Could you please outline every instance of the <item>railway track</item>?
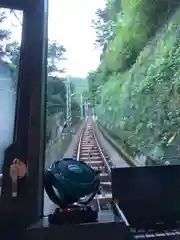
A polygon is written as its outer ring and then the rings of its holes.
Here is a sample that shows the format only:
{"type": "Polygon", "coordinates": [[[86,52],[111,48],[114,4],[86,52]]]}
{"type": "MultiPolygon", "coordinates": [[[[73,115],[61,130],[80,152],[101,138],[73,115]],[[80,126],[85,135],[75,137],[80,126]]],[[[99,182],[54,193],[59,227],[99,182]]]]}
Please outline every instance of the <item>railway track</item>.
{"type": "MultiPolygon", "coordinates": [[[[171,229],[158,231],[154,229],[145,229],[135,228],[131,227],[123,213],[114,201],[112,205],[111,177],[110,176],[111,168],[113,165],[112,161],[109,158],[104,149],[100,146],[96,137],[94,133],[94,124],[93,120],[91,116],[89,116],[85,123],[84,127],[77,142],[77,145],[74,150],[73,154],[73,158],[77,159],[78,161],[82,161],[89,165],[92,168],[101,171],[100,178],[100,190],[96,197],[92,200],[90,204],[92,207],[97,209],[99,213],[98,216],[99,217],[98,221],[102,223],[103,222],[111,222],[115,221],[122,222],[127,226],[134,239],[150,239],[155,240],[157,237],[163,239],[167,239],[167,237],[173,237],[173,239],[180,239],[180,228],[176,229],[170,230],[171,229]]],[[[55,207],[53,203],[53,211],[55,207]]],[[[48,209],[48,213],[50,212],[48,209]]],[[[52,207],[51,210],[52,213],[52,207]]]]}
{"type": "Polygon", "coordinates": [[[112,208],[111,204],[112,200],[111,177],[110,178],[111,167],[113,167],[113,163],[112,162],[109,158],[104,149],[100,146],[96,137],[94,133],[94,125],[92,117],[89,116],[81,133],[79,141],[74,151],[73,157],[77,159],[78,161],[82,161],[89,165],[92,168],[101,172],[100,175],[100,191],[92,201],[90,204],[92,207],[98,209],[99,215],[101,216],[101,220],[102,220],[104,215],[104,217],[106,221],[108,217],[108,221],[114,218],[114,213],[112,212],[112,208]]]}
{"type": "MultiPolygon", "coordinates": [[[[92,116],[89,116],[87,120],[85,121],[84,126],[82,130],[78,139],[72,155],[73,158],[79,160],[77,161],[82,161],[89,165],[92,168],[100,171],[100,189],[98,193],[95,197],[90,203],[91,207],[98,210],[99,222],[109,222],[114,221],[115,216],[112,205],[112,199],[111,176],[111,168],[114,166],[111,160],[108,156],[105,150],[99,144],[94,132],[94,122],[92,116]]],[[[54,203],[49,202],[46,198],[45,205],[46,205],[44,213],[46,216],[50,212],[55,209],[54,203]]],[[[114,206],[117,208],[119,206],[114,206]]]]}

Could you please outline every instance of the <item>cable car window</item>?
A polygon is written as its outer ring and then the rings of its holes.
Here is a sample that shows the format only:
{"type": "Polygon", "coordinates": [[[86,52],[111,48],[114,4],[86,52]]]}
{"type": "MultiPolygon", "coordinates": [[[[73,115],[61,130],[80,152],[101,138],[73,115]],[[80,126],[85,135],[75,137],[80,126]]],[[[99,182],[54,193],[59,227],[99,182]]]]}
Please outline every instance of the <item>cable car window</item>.
{"type": "Polygon", "coordinates": [[[0,10],[0,174],[2,174],[2,169],[5,149],[12,143],[13,139],[14,125],[15,115],[16,95],[17,91],[18,71],[19,60],[21,39],[22,25],[22,18],[23,16],[22,11],[2,8],[0,10]]]}

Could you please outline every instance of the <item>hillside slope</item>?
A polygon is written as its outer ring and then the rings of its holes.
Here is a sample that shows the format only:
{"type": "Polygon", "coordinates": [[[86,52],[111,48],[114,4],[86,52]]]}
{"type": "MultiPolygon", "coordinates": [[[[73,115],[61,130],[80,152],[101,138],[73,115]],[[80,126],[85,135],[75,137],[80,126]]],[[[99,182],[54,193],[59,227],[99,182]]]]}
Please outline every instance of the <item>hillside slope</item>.
{"type": "MultiPolygon", "coordinates": [[[[158,160],[164,156],[174,156],[179,154],[178,144],[180,139],[180,85],[179,81],[180,71],[180,9],[177,7],[175,13],[170,16],[172,17],[159,28],[154,30],[154,36],[150,41],[150,34],[145,41],[140,43],[140,38],[132,38],[132,41],[127,44],[127,31],[130,25],[124,26],[124,36],[116,35],[114,40],[108,45],[113,46],[113,51],[109,51],[105,54],[100,66],[93,76],[89,76],[89,80],[91,85],[91,90],[96,108],[96,113],[100,122],[112,135],[126,143],[130,147],[132,155],[140,152],[158,160]],[[127,46],[131,50],[138,45],[140,46],[136,49],[134,57],[128,55],[123,46],[127,46]],[[92,88],[96,84],[100,90],[101,94],[92,88]],[[122,46],[118,44],[118,39],[122,42],[122,46]],[[104,83],[99,82],[99,75],[104,83]],[[106,70],[102,71],[102,66],[106,70]],[[120,51],[121,47],[124,51],[120,51]],[[128,58],[128,62],[124,62],[128,58]]],[[[145,12],[145,8],[141,8],[136,12],[138,16],[145,12]]],[[[144,31],[145,26],[143,22],[141,31],[139,28],[140,33],[144,31]]],[[[171,163],[180,163],[175,157],[171,163]]],[[[127,14],[127,16],[132,20],[131,16],[127,14]]],[[[173,7],[171,13],[175,11],[173,7]]],[[[155,20],[149,19],[153,22],[155,20]]],[[[129,21],[129,24],[133,22],[129,21]]]]}

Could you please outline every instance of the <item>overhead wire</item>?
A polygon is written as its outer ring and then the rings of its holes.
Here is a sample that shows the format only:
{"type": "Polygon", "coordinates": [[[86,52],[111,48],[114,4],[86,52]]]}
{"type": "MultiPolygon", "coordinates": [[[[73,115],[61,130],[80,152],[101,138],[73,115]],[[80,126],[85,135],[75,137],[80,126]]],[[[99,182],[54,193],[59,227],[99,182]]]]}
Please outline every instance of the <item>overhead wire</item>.
{"type": "Polygon", "coordinates": [[[11,9],[10,12],[11,13],[13,13],[16,19],[17,19],[21,26],[22,26],[22,22],[17,15],[15,11],[16,10],[11,9]]]}

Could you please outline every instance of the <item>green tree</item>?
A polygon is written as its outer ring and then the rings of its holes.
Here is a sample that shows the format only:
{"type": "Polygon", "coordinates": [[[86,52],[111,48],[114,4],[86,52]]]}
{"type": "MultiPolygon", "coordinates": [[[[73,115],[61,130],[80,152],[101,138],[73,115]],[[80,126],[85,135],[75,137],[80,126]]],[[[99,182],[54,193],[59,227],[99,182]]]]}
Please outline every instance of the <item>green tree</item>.
{"type": "Polygon", "coordinates": [[[109,41],[111,39],[113,39],[114,35],[114,21],[110,19],[109,20],[108,9],[108,5],[105,5],[107,6],[103,9],[98,9],[95,14],[96,14],[96,18],[92,20],[92,26],[95,30],[96,34],[96,38],[95,45],[96,47],[100,47],[103,51],[104,53],[106,49],[109,41]]]}
{"type": "MultiPolygon", "coordinates": [[[[55,41],[53,41],[49,43],[48,48],[48,64],[47,68],[48,74],[49,75],[54,72],[64,72],[64,69],[59,69],[58,65],[59,65],[62,60],[65,60],[64,54],[66,51],[67,50],[63,46],[59,44],[55,41]]],[[[20,46],[18,42],[14,41],[15,42],[9,43],[6,46],[6,55],[9,59],[10,62],[9,65],[11,71],[12,77],[14,81],[15,87],[17,83],[18,71],[18,69],[20,53],[20,46]]]]}
{"type": "Polygon", "coordinates": [[[49,41],[48,48],[48,63],[47,70],[48,74],[47,85],[47,105],[48,109],[47,112],[49,116],[58,112],[62,112],[65,116],[66,110],[66,88],[64,83],[64,79],[57,77],[52,77],[52,73],[56,73],[57,72],[61,73],[65,71],[64,69],[58,67],[61,63],[61,61],[65,60],[64,53],[65,55],[66,50],[64,46],[59,44],[57,41],[49,41]]]}
{"type": "Polygon", "coordinates": [[[2,25],[6,19],[7,18],[6,13],[5,11],[0,11],[0,58],[1,60],[3,56],[4,57],[6,54],[4,47],[3,41],[9,39],[11,32],[9,30],[3,29],[2,25]]]}
{"type": "Polygon", "coordinates": [[[64,46],[59,44],[57,41],[53,41],[49,43],[48,48],[48,73],[50,74],[54,72],[64,72],[65,70],[61,68],[59,68],[60,61],[65,60],[64,53],[65,55],[66,50],[64,46]]]}
{"type": "Polygon", "coordinates": [[[15,87],[17,86],[18,74],[19,63],[20,53],[20,46],[18,42],[15,41],[6,45],[6,55],[9,59],[10,60],[9,64],[10,72],[11,70],[11,75],[13,80],[14,86],[15,87]]]}
{"type": "Polygon", "coordinates": [[[50,77],[49,75],[47,83],[47,99],[48,115],[51,115],[58,112],[63,112],[65,115],[66,101],[66,87],[63,81],[64,81],[64,79],[55,77],[50,77]]]}

